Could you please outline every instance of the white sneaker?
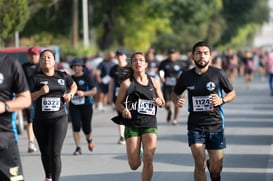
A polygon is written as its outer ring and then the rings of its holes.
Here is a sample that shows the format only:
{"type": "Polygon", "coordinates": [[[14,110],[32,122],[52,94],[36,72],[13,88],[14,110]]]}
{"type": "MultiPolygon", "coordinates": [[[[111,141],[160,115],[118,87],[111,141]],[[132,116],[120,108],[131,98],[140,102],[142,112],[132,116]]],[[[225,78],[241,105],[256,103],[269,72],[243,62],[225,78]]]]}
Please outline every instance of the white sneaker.
{"type": "Polygon", "coordinates": [[[37,149],[34,144],[33,142],[29,142],[28,149],[28,153],[36,152],[37,150],[37,149]]]}

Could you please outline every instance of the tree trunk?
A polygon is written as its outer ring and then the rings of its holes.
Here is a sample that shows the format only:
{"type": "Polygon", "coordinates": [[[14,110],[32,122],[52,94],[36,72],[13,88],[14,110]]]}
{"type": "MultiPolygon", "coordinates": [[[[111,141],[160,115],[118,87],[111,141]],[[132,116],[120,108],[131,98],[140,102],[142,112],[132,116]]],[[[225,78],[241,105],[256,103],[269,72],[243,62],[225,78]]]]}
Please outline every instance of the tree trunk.
{"type": "Polygon", "coordinates": [[[72,29],[72,47],[74,48],[78,48],[79,31],[79,22],[78,24],[79,14],[79,9],[78,11],[79,4],[78,0],[73,0],[73,7],[72,5],[73,10],[71,11],[73,11],[72,24],[73,28],[72,29]]]}

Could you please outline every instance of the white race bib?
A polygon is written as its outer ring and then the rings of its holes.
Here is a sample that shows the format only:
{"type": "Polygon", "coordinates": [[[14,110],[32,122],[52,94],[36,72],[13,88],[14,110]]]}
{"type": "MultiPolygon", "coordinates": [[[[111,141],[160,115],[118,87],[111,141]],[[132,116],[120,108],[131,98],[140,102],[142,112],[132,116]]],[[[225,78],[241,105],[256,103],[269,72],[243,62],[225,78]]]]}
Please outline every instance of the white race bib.
{"type": "Polygon", "coordinates": [[[84,96],[80,96],[76,95],[72,98],[71,102],[75,105],[81,105],[85,104],[85,97],[84,96]]]}
{"type": "Polygon", "coordinates": [[[61,102],[60,98],[50,97],[43,97],[42,100],[42,111],[59,111],[61,102]]]}
{"type": "Polygon", "coordinates": [[[121,87],[116,87],[115,92],[115,96],[118,96],[120,88],[121,87]]]}
{"type": "Polygon", "coordinates": [[[175,86],[176,84],[176,78],[174,77],[166,77],[165,85],[170,86],[175,86]]]}
{"type": "Polygon", "coordinates": [[[102,80],[103,85],[104,84],[108,84],[110,82],[111,78],[109,75],[107,75],[103,77],[102,80]]]}
{"type": "Polygon", "coordinates": [[[155,115],[156,111],[156,105],[154,101],[153,100],[149,100],[139,99],[138,101],[138,105],[137,112],[141,114],[151,115],[155,115]]]}
{"type": "Polygon", "coordinates": [[[204,111],[211,111],[213,110],[213,106],[212,102],[210,98],[210,96],[194,96],[196,97],[192,97],[193,109],[193,111],[197,112],[204,111]]]}

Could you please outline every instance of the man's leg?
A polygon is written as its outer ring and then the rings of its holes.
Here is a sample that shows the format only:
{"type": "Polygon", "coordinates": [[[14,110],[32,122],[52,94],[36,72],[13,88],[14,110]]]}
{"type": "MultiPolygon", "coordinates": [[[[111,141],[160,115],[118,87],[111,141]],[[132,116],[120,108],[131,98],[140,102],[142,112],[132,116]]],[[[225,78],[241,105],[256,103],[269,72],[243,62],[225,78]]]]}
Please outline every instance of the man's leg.
{"type": "Polygon", "coordinates": [[[200,143],[196,143],[198,144],[193,144],[189,147],[191,147],[191,151],[194,159],[195,164],[194,175],[194,181],[206,181],[206,176],[205,169],[206,163],[205,165],[206,158],[205,149],[205,145],[200,143]]]}
{"type": "Polygon", "coordinates": [[[225,150],[208,150],[209,156],[209,160],[207,161],[207,165],[209,170],[210,176],[212,181],[219,181],[221,180],[221,176],[220,176],[222,169],[223,165],[224,151],[225,150]]]}

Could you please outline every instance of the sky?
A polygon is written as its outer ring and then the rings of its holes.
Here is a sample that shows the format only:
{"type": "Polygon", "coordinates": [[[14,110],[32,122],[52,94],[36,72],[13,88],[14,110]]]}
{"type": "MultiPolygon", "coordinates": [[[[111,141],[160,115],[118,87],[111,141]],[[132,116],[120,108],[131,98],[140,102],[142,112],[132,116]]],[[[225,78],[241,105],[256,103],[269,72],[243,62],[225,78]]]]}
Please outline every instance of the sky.
{"type": "Polygon", "coordinates": [[[269,4],[271,11],[270,15],[270,19],[268,23],[265,24],[262,28],[260,32],[258,32],[254,41],[254,46],[259,47],[263,46],[266,47],[271,47],[273,44],[273,0],[269,0],[269,4]]]}

